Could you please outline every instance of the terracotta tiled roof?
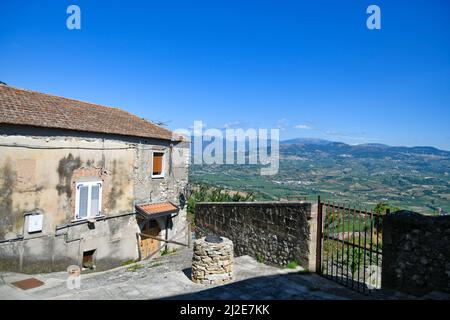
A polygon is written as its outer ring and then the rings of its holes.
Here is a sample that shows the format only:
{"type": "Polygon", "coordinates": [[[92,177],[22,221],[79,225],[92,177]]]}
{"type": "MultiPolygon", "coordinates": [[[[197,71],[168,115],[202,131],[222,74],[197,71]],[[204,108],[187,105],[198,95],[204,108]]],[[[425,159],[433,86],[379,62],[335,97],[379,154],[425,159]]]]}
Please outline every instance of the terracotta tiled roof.
{"type": "Polygon", "coordinates": [[[169,140],[172,138],[172,132],[159,126],[120,109],[93,104],[71,99],[49,95],[37,92],[15,88],[0,84],[0,124],[10,124],[65,129],[101,133],[112,134],[169,140]]]}
{"type": "Polygon", "coordinates": [[[163,203],[152,203],[148,204],[136,205],[136,208],[139,213],[150,216],[157,215],[164,213],[169,213],[176,212],[178,211],[178,207],[173,204],[169,202],[165,202],[163,203]]]}

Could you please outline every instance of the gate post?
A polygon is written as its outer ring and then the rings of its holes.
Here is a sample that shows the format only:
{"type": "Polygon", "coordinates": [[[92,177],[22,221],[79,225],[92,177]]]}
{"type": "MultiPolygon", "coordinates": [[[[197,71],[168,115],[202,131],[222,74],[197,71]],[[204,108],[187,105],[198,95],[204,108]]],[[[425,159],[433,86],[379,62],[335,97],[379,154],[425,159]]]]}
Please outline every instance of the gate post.
{"type": "Polygon", "coordinates": [[[322,246],[323,230],[322,213],[323,215],[322,209],[322,205],[320,195],[318,197],[317,218],[317,227],[316,248],[316,273],[321,274],[322,272],[322,246]]]}

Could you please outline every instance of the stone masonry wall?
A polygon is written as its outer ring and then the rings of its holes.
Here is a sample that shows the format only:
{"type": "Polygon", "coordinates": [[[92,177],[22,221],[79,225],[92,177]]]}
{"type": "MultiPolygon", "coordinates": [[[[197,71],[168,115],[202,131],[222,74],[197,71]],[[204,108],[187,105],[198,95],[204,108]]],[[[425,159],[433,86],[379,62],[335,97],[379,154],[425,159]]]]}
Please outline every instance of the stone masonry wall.
{"type": "Polygon", "coordinates": [[[383,252],[382,287],[386,289],[392,289],[416,295],[423,295],[433,291],[439,291],[450,292],[450,216],[424,216],[417,213],[406,211],[399,211],[384,216],[383,229],[383,252]]]}
{"type": "Polygon", "coordinates": [[[305,268],[309,268],[309,229],[308,218],[311,213],[311,204],[299,202],[230,202],[226,203],[196,203],[196,238],[211,234],[215,234],[232,239],[234,246],[234,252],[236,256],[249,255],[260,261],[270,264],[285,266],[291,261],[295,261],[305,268]]]}
{"type": "Polygon", "coordinates": [[[233,274],[233,245],[232,241],[226,238],[222,238],[222,242],[218,243],[206,242],[204,236],[203,238],[194,240],[194,251],[192,265],[192,278],[193,282],[203,284],[222,284],[232,280],[233,274]]]}

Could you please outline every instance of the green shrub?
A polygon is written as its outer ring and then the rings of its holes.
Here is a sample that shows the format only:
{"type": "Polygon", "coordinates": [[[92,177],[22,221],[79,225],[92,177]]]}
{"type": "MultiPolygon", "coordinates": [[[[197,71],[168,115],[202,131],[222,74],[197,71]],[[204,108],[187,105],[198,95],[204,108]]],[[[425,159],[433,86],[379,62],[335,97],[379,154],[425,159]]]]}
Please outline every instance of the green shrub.
{"type": "Polygon", "coordinates": [[[254,201],[254,196],[252,192],[244,196],[237,193],[231,195],[230,192],[221,188],[211,187],[204,185],[200,185],[198,189],[192,192],[187,201],[187,213],[188,219],[192,226],[195,227],[195,206],[197,202],[237,202],[254,201]]]}
{"type": "Polygon", "coordinates": [[[165,249],[161,251],[160,255],[163,256],[175,253],[176,251],[176,249],[165,249]]]}
{"type": "Polygon", "coordinates": [[[265,260],[264,256],[260,254],[256,254],[256,258],[257,262],[262,263],[266,262],[265,261],[265,260]]]}
{"type": "Polygon", "coordinates": [[[127,260],[129,261],[122,262],[122,264],[120,265],[124,266],[132,264],[136,262],[135,260],[127,260]]]}
{"type": "Polygon", "coordinates": [[[135,272],[140,269],[144,267],[143,266],[138,264],[134,264],[136,265],[133,265],[126,269],[126,271],[131,272],[135,272]]]}
{"type": "Polygon", "coordinates": [[[380,202],[374,207],[373,212],[378,214],[381,216],[375,216],[374,219],[374,227],[376,231],[377,232],[381,233],[382,231],[382,215],[386,214],[388,210],[392,213],[401,210],[397,207],[393,206],[386,202],[380,202]]]}
{"type": "Polygon", "coordinates": [[[293,261],[289,262],[286,266],[286,268],[291,269],[296,269],[298,267],[298,263],[296,261],[293,261]]]}

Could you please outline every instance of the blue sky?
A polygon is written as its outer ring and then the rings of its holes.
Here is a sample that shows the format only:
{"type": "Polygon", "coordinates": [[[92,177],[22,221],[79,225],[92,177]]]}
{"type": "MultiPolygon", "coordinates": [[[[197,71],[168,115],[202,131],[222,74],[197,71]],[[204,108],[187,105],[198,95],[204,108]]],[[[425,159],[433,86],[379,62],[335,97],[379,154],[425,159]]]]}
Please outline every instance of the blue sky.
{"type": "Polygon", "coordinates": [[[189,128],[195,120],[202,120],[210,127],[281,128],[281,138],[312,137],[355,143],[375,142],[396,145],[430,145],[450,150],[450,1],[365,1],[361,0],[319,1],[138,1],[102,1],[80,0],[37,1],[0,1],[0,80],[14,86],[119,107],[145,118],[157,121],[169,121],[170,129],[189,128]],[[66,7],[76,3],[81,9],[81,30],[67,30],[66,25],[66,7]],[[372,3],[381,7],[381,30],[367,30],[366,25],[366,9],[372,3]]]}

